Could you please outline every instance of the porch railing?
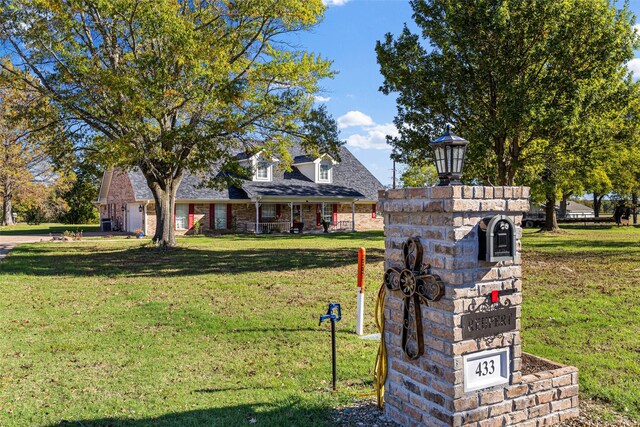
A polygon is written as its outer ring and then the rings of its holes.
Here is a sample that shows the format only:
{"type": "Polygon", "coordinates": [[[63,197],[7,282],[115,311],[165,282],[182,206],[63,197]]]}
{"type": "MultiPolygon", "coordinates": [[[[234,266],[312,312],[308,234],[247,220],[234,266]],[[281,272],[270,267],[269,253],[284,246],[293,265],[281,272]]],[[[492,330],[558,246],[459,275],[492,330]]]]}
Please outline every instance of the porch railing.
{"type": "MultiPolygon", "coordinates": [[[[290,222],[262,222],[258,224],[258,230],[257,230],[259,234],[265,234],[275,232],[289,232],[290,228],[290,222]]],[[[256,232],[256,223],[246,223],[246,230],[249,232],[256,232]]]]}
{"type": "Polygon", "coordinates": [[[349,220],[341,220],[343,221],[339,221],[333,225],[332,225],[331,229],[336,230],[344,230],[351,231],[353,222],[349,220]]]}
{"type": "MultiPolygon", "coordinates": [[[[258,234],[265,234],[275,232],[289,232],[291,228],[291,224],[288,222],[262,222],[258,224],[258,234]]],[[[344,220],[331,224],[329,229],[333,231],[351,231],[353,228],[353,222],[349,220],[344,220]]],[[[238,224],[238,231],[244,232],[255,233],[256,231],[256,222],[248,222],[246,223],[238,224]]],[[[315,225],[309,228],[304,227],[306,232],[317,230],[315,225]]]]}

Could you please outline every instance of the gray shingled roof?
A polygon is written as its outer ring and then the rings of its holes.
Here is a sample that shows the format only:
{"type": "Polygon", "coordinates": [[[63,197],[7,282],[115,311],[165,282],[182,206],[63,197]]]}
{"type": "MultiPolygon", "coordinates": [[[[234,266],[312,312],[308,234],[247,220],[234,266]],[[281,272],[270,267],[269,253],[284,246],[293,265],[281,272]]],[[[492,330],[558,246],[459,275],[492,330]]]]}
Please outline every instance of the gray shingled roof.
{"type": "Polygon", "coordinates": [[[316,158],[312,156],[305,154],[301,155],[298,155],[293,158],[293,163],[295,164],[312,162],[317,159],[316,158]]]}
{"type": "MultiPolygon", "coordinates": [[[[203,179],[186,172],[177,193],[177,200],[237,200],[248,199],[247,193],[241,189],[233,187],[221,191],[214,189],[199,186],[203,179]]],[[[141,171],[137,168],[130,171],[129,175],[133,188],[136,200],[152,200],[153,196],[141,171]]]]}
{"type": "MultiPolygon", "coordinates": [[[[324,183],[320,184],[312,182],[294,166],[290,172],[274,170],[273,180],[269,182],[244,181],[241,189],[233,187],[221,191],[201,186],[202,179],[198,176],[186,173],[177,193],[177,200],[247,200],[256,196],[269,197],[354,198],[370,201],[377,201],[377,192],[384,187],[355,157],[346,147],[340,147],[340,162],[333,166],[333,183],[329,184],[324,183]]],[[[137,200],[149,200],[153,199],[145,178],[137,168],[128,172],[137,200]]],[[[295,146],[290,149],[292,157],[298,161],[302,159],[313,159],[304,153],[300,147],[295,146]]]]}

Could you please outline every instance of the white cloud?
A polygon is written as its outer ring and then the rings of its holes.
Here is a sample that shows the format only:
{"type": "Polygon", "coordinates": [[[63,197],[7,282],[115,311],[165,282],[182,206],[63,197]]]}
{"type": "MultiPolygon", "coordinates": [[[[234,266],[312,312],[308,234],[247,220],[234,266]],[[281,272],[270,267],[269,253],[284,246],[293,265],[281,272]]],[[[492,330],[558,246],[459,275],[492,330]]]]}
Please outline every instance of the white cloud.
{"type": "Polygon", "coordinates": [[[335,6],[341,6],[347,3],[350,0],[323,0],[323,4],[328,7],[335,6]]]}
{"type": "Polygon", "coordinates": [[[342,129],[355,126],[374,126],[375,124],[371,117],[359,111],[350,111],[345,114],[337,119],[338,127],[342,129]]]}
{"type": "Polygon", "coordinates": [[[633,79],[636,80],[640,79],[640,58],[634,58],[627,63],[627,67],[632,71],[633,75],[633,79]]]}
{"type": "Polygon", "coordinates": [[[315,95],[314,96],[314,100],[315,102],[324,103],[329,102],[331,99],[331,97],[326,97],[315,95]]]}
{"type": "Polygon", "coordinates": [[[355,134],[347,137],[346,142],[349,145],[356,148],[380,150],[391,150],[391,148],[386,141],[386,136],[389,135],[393,137],[399,135],[397,128],[391,122],[386,124],[375,124],[372,126],[364,128],[365,134],[355,134]]]}

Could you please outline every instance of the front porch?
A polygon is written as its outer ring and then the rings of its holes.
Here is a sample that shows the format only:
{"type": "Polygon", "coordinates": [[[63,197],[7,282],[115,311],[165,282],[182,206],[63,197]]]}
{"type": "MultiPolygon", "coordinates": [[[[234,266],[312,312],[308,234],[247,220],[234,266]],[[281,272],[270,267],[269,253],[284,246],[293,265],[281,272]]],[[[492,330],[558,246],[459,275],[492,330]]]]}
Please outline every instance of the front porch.
{"type": "MultiPolygon", "coordinates": [[[[358,205],[354,200],[341,200],[337,202],[333,200],[323,201],[312,203],[308,201],[292,201],[284,202],[276,200],[257,199],[252,201],[253,209],[253,219],[239,223],[241,231],[259,234],[267,233],[288,232],[297,233],[320,232],[324,231],[323,223],[328,223],[328,231],[356,231],[358,224],[357,217],[362,217],[364,213],[363,205],[358,205]]],[[[368,209],[366,215],[376,218],[375,205],[367,204],[368,209]]]]}
{"type": "MultiPolygon", "coordinates": [[[[329,231],[357,231],[380,230],[384,227],[382,217],[376,211],[376,205],[372,203],[344,201],[336,203],[330,201],[313,203],[305,201],[296,202],[267,201],[263,200],[253,201],[247,200],[242,202],[222,203],[214,201],[203,203],[177,202],[174,224],[177,234],[192,234],[253,233],[258,234],[298,232],[307,233],[323,233],[322,222],[324,218],[329,224],[329,231]]],[[[155,208],[153,203],[143,203],[140,228],[144,229],[147,235],[155,234],[156,222],[155,208]]]]}

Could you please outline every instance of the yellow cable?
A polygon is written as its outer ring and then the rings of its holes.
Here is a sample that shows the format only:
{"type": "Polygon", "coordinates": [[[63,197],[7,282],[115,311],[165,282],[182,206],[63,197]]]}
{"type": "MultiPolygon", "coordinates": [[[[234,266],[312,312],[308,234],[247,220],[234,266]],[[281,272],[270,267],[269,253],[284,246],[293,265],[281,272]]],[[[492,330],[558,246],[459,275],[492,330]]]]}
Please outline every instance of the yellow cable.
{"type": "Polygon", "coordinates": [[[375,306],[375,322],[380,334],[380,343],[377,354],[374,372],[374,383],[378,406],[381,410],[384,405],[384,387],[387,375],[387,359],[385,339],[384,334],[385,324],[384,311],[386,291],[385,284],[383,283],[379,291],[375,306]]]}

